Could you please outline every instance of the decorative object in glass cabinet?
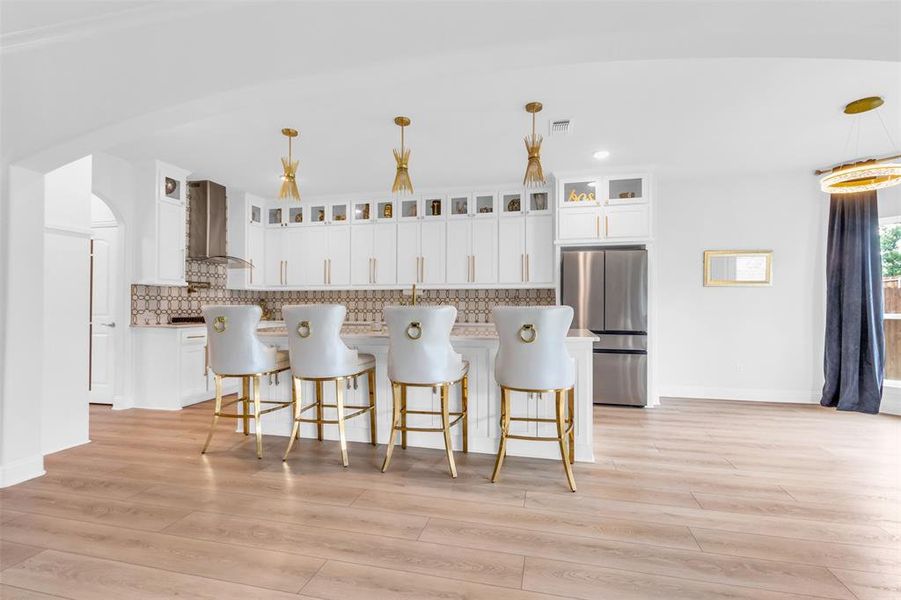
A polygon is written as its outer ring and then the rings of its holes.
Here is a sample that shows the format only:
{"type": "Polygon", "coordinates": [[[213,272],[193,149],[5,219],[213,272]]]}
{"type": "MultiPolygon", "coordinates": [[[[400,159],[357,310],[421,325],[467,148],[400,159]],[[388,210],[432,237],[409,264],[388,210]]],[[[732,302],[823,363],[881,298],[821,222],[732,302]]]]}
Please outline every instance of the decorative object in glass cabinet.
{"type": "Polygon", "coordinates": [[[494,214],[494,195],[476,195],[475,200],[476,214],[494,214]]]}
{"type": "Polygon", "coordinates": [[[424,213],[426,217],[439,217],[443,215],[443,198],[439,196],[427,196],[423,198],[424,213]]]}
{"type": "Polygon", "coordinates": [[[282,208],[270,208],[268,211],[268,215],[267,224],[272,225],[282,225],[282,208]]]}
{"type": "Polygon", "coordinates": [[[326,218],[326,209],[324,205],[320,205],[311,207],[311,222],[325,222],[326,218]]]}
{"type": "Polygon", "coordinates": [[[544,191],[538,191],[534,192],[529,192],[528,197],[529,195],[528,212],[543,212],[549,210],[548,192],[544,191]]]}
{"type": "Polygon", "coordinates": [[[250,210],[250,219],[251,223],[262,224],[262,211],[261,207],[255,205],[251,205],[250,210]]]}
{"type": "Polygon", "coordinates": [[[389,201],[382,201],[377,203],[377,213],[379,219],[394,219],[394,211],[393,202],[389,201]]]}
{"type": "Polygon", "coordinates": [[[173,200],[181,200],[181,185],[178,180],[170,177],[164,177],[163,186],[163,193],[166,198],[173,200]]]}
{"type": "Polygon", "coordinates": [[[414,199],[401,200],[401,218],[414,218],[418,217],[418,201],[414,199]]]}
{"type": "Polygon", "coordinates": [[[575,205],[595,202],[597,198],[596,191],[596,183],[593,181],[576,182],[564,183],[563,190],[563,199],[564,205],[575,205]]]}
{"type": "Polygon", "coordinates": [[[469,214],[469,196],[450,196],[450,216],[464,216],[469,214]]]}
{"type": "Polygon", "coordinates": [[[294,223],[296,224],[303,223],[303,207],[290,207],[288,214],[289,219],[289,223],[294,223]]]}
{"type": "Polygon", "coordinates": [[[522,194],[518,192],[510,192],[502,194],[501,199],[501,208],[502,214],[517,214],[521,212],[522,208],[522,194]]]}
{"type": "Polygon", "coordinates": [[[370,221],[370,205],[367,201],[363,203],[355,203],[354,208],[354,213],[353,215],[354,221],[361,222],[366,222],[370,221]]]}
{"type": "Polygon", "coordinates": [[[617,179],[611,178],[607,180],[607,198],[612,203],[616,203],[616,201],[637,201],[643,199],[643,181],[641,177],[627,178],[617,179]]]}
{"type": "Polygon", "coordinates": [[[346,204],[337,204],[331,206],[331,222],[342,222],[347,220],[347,214],[348,210],[346,204]]]}

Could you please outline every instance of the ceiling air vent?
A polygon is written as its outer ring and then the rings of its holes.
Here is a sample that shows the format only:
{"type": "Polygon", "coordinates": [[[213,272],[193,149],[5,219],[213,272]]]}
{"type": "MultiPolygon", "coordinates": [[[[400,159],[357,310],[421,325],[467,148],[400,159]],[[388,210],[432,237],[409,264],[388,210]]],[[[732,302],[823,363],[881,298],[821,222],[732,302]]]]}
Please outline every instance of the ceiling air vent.
{"type": "Polygon", "coordinates": [[[571,134],[573,126],[571,119],[561,119],[557,120],[551,120],[549,123],[549,136],[566,136],[571,134]]]}

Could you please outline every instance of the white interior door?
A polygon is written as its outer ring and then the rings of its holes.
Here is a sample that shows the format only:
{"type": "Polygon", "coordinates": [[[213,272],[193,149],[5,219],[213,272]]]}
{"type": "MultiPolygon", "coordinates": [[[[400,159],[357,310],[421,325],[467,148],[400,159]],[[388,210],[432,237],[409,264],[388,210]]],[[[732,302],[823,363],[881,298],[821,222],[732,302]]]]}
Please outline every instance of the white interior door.
{"type": "Polygon", "coordinates": [[[93,250],[93,277],[91,315],[91,379],[89,401],[93,403],[112,404],[115,385],[116,328],[118,324],[115,322],[117,290],[119,285],[116,268],[118,248],[118,227],[97,227],[92,230],[93,250]]]}

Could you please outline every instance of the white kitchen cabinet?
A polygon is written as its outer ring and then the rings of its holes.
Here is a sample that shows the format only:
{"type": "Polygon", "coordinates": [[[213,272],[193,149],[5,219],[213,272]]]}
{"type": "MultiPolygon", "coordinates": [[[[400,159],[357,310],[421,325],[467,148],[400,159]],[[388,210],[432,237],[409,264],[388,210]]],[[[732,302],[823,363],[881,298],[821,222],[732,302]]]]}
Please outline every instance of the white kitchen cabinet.
{"type": "Polygon", "coordinates": [[[526,257],[526,281],[531,284],[549,284],[554,282],[554,268],[553,219],[551,215],[527,215],[525,219],[526,239],[525,251],[526,257]]]}
{"type": "Polygon", "coordinates": [[[649,237],[649,208],[647,204],[632,205],[612,206],[607,208],[605,216],[605,234],[607,239],[631,239],[649,237]]]}
{"type": "Polygon", "coordinates": [[[497,275],[497,256],[498,238],[497,221],[493,219],[469,219],[465,220],[449,220],[447,224],[447,240],[446,283],[455,285],[471,283],[488,284],[495,282],[497,275]]]}
{"type": "Polygon", "coordinates": [[[420,284],[435,285],[445,283],[446,239],[446,221],[436,220],[402,221],[397,224],[397,283],[403,285],[420,284]]]}
{"type": "Polygon", "coordinates": [[[281,228],[267,228],[264,233],[264,258],[263,279],[264,283],[267,288],[273,288],[284,287],[285,283],[285,272],[284,268],[286,247],[285,242],[286,230],[281,228]]]}
{"type": "Polygon", "coordinates": [[[305,262],[307,254],[306,238],[314,232],[308,228],[288,228],[283,233],[283,245],[282,249],[283,265],[283,282],[286,287],[297,287],[305,284],[305,262]]]}
{"type": "MultiPolygon", "coordinates": [[[[215,397],[215,390],[209,381],[206,354],[207,334],[204,326],[193,327],[134,327],[134,332],[136,364],[140,365],[135,374],[135,407],[140,408],[175,410],[215,397]]],[[[240,386],[240,379],[225,379],[223,392],[227,394],[236,392],[240,386]]]]}
{"type": "Polygon", "coordinates": [[[420,283],[433,285],[445,283],[446,229],[446,222],[437,221],[422,221],[421,226],[420,248],[421,264],[421,272],[420,283]]]}
{"type": "Polygon", "coordinates": [[[350,226],[331,226],[327,228],[328,234],[328,266],[327,270],[328,280],[328,285],[346,287],[350,284],[351,236],[350,226]]]}
{"type": "Polygon", "coordinates": [[[502,284],[519,284],[525,282],[525,236],[526,232],[524,219],[509,219],[501,219],[498,223],[498,281],[502,284]]]}
{"type": "Polygon", "coordinates": [[[310,227],[289,231],[289,255],[287,259],[287,285],[291,287],[312,286],[350,286],[350,272],[351,232],[348,226],[328,225],[321,227],[310,227]]]}
{"type": "Polygon", "coordinates": [[[397,270],[397,283],[403,285],[411,285],[419,282],[420,274],[419,266],[420,262],[419,244],[420,230],[420,223],[415,221],[401,221],[396,225],[397,270]]]}
{"type": "Polygon", "coordinates": [[[136,283],[151,285],[185,285],[186,229],[186,215],[185,190],[188,171],[157,161],[140,164],[136,170],[137,207],[136,224],[136,245],[138,257],[136,283]]]}
{"type": "Polygon", "coordinates": [[[554,279],[553,258],[553,218],[549,215],[529,215],[516,218],[501,219],[498,223],[498,281],[502,284],[552,284],[554,279]]]}
{"type": "Polygon", "coordinates": [[[651,179],[647,174],[618,174],[593,178],[563,179],[558,182],[558,193],[562,200],[558,205],[556,241],[562,244],[587,244],[629,240],[642,241],[651,237],[650,203],[651,199],[651,179]]]}
{"type": "Polygon", "coordinates": [[[227,255],[245,259],[252,267],[243,269],[231,268],[227,270],[227,289],[256,289],[264,287],[264,269],[265,227],[263,221],[265,203],[263,199],[243,192],[229,192],[227,199],[227,255]]]}
{"type": "Polygon", "coordinates": [[[247,259],[253,268],[242,270],[234,270],[246,274],[247,287],[254,288],[262,287],[264,283],[263,278],[263,269],[265,265],[265,228],[261,225],[250,224],[247,229],[248,233],[247,246],[247,259]]]}
{"type": "Polygon", "coordinates": [[[351,249],[350,254],[351,284],[364,286],[373,285],[391,285],[397,283],[396,272],[396,226],[392,223],[376,223],[368,225],[356,226],[351,229],[351,249]]]}
{"type": "Polygon", "coordinates": [[[156,204],[157,208],[157,278],[160,283],[180,284],[185,282],[186,228],[186,209],[184,204],[167,200],[158,200],[156,204]]]}

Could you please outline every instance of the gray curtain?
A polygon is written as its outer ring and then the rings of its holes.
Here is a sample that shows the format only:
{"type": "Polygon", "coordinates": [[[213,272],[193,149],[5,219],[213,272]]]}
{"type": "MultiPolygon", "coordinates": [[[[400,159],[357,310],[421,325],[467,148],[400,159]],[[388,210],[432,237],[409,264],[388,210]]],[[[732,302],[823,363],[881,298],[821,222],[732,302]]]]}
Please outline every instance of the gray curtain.
{"type": "Polygon", "coordinates": [[[876,191],[831,196],[826,264],[827,296],[825,343],[825,382],[820,405],[867,413],[877,413],[880,406],[884,373],[883,301],[879,229],[876,191]]]}

